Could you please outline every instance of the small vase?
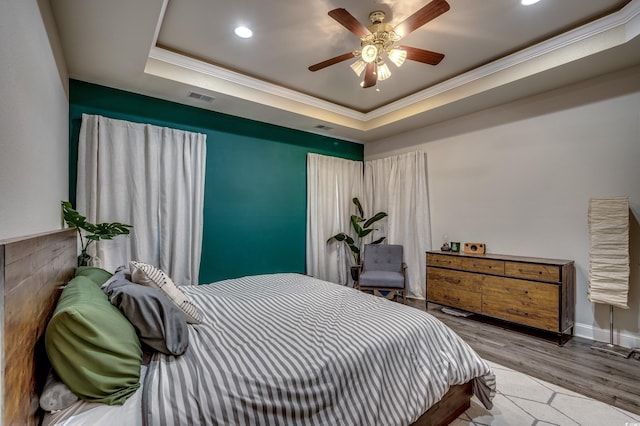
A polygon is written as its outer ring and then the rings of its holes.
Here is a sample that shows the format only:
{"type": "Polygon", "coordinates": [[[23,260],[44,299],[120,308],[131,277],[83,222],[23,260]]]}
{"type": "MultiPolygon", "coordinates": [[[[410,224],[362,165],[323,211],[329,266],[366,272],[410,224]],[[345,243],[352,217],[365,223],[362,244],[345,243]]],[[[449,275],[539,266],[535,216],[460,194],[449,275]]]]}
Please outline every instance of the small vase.
{"type": "Polygon", "coordinates": [[[84,252],[79,256],[78,257],[78,267],[83,266],[92,266],[93,262],[92,258],[88,253],[84,252]]]}

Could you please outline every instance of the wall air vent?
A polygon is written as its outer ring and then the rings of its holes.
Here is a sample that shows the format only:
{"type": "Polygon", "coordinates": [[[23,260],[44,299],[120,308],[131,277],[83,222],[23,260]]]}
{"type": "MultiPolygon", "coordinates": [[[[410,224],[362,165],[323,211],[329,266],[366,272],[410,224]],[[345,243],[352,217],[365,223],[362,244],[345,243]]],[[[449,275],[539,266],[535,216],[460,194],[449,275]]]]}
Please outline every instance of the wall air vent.
{"type": "Polygon", "coordinates": [[[188,97],[194,99],[209,103],[213,102],[215,98],[211,96],[191,91],[190,93],[189,91],[188,97]]]}
{"type": "Polygon", "coordinates": [[[315,128],[319,130],[328,131],[333,130],[333,128],[325,125],[320,124],[315,126],[315,128]]]}

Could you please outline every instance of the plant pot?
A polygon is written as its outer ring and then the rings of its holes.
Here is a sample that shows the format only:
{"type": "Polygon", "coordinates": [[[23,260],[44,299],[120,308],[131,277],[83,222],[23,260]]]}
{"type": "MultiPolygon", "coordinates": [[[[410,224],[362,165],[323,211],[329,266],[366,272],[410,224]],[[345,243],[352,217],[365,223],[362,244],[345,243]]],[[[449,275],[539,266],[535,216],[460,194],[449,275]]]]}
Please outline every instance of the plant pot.
{"type": "Polygon", "coordinates": [[[360,270],[360,266],[351,266],[350,272],[351,274],[351,276],[354,282],[357,282],[359,279],[360,270]]]}

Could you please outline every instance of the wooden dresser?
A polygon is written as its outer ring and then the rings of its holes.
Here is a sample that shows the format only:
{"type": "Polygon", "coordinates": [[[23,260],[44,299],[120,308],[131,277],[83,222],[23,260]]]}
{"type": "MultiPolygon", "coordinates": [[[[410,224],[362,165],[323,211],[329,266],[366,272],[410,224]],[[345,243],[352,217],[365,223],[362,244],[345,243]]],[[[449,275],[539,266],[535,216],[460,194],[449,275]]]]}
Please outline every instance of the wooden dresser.
{"type": "Polygon", "coordinates": [[[575,267],[573,261],[564,260],[490,254],[481,255],[435,251],[430,251],[426,253],[427,271],[426,289],[427,293],[427,301],[543,330],[556,333],[561,341],[564,334],[573,334],[575,315],[575,267]]]}

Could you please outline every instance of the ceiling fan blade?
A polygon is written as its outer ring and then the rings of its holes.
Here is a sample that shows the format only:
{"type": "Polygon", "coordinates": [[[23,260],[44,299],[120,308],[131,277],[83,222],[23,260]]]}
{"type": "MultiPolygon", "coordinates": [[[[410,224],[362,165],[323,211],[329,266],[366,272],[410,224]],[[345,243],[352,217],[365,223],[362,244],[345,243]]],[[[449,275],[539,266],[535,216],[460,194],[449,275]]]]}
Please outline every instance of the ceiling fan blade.
{"type": "Polygon", "coordinates": [[[359,38],[361,38],[371,34],[371,32],[345,9],[343,8],[338,8],[328,12],[329,17],[330,16],[339,23],[359,38]]]}
{"type": "Polygon", "coordinates": [[[311,71],[316,71],[349,59],[353,58],[354,56],[353,52],[349,52],[335,57],[313,65],[307,68],[311,71]]]}
{"type": "Polygon", "coordinates": [[[400,37],[404,37],[415,30],[449,10],[450,6],[446,0],[434,0],[417,11],[395,27],[394,30],[400,37]]]}
{"type": "Polygon", "coordinates": [[[368,63],[365,70],[365,75],[363,83],[364,83],[362,87],[365,88],[371,87],[376,85],[377,81],[376,68],[376,64],[372,62],[373,63],[368,63]]]}
{"type": "Polygon", "coordinates": [[[406,51],[407,55],[406,59],[428,64],[433,65],[439,64],[445,55],[441,53],[431,51],[417,48],[413,47],[403,46],[398,48],[406,51]]]}

